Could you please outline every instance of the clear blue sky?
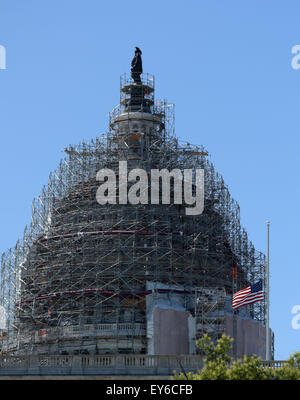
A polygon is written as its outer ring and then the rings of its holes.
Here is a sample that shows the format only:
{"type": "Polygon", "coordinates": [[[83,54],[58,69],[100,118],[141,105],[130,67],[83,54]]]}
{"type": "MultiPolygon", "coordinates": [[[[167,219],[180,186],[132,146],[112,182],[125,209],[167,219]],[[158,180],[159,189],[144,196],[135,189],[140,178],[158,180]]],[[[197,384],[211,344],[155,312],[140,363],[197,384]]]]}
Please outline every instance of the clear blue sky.
{"type": "Polygon", "coordinates": [[[222,174],[234,198],[240,203],[242,221],[257,249],[266,251],[266,219],[271,220],[271,325],[275,333],[276,359],[284,359],[292,352],[300,349],[300,330],[293,330],[291,308],[300,302],[299,233],[299,155],[300,71],[291,68],[291,48],[300,42],[300,1],[255,0],[153,1],[44,0],[0,0],[0,45],[5,46],[7,54],[7,70],[0,70],[0,103],[1,165],[0,250],[4,251],[15,244],[17,238],[22,236],[24,227],[30,220],[32,198],[38,195],[51,170],[55,169],[65,146],[76,143],[84,138],[88,140],[107,130],[108,113],[119,101],[119,75],[129,70],[134,47],[139,46],[143,51],[144,70],[156,76],[157,97],[165,97],[176,106],[176,132],[179,137],[192,143],[205,145],[218,172],[222,174]]]}

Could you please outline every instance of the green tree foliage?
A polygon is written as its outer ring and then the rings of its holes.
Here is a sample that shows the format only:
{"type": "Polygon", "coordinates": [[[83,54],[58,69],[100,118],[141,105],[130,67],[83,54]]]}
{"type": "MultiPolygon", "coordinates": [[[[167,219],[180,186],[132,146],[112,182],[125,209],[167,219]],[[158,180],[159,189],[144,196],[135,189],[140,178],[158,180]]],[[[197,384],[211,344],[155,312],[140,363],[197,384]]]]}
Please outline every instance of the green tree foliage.
{"type": "Polygon", "coordinates": [[[280,368],[276,369],[274,369],[274,379],[281,380],[300,380],[300,352],[296,352],[291,355],[287,361],[287,363],[280,368]]]}
{"type": "Polygon", "coordinates": [[[242,359],[235,360],[228,354],[232,347],[233,339],[227,335],[223,334],[221,338],[218,340],[216,346],[208,335],[204,335],[201,339],[197,341],[197,345],[205,357],[203,368],[195,374],[190,372],[185,374],[179,374],[175,373],[173,379],[180,380],[265,380],[300,380],[300,352],[292,354],[285,364],[281,368],[263,367],[262,360],[255,355],[250,356],[246,356],[242,359]]]}

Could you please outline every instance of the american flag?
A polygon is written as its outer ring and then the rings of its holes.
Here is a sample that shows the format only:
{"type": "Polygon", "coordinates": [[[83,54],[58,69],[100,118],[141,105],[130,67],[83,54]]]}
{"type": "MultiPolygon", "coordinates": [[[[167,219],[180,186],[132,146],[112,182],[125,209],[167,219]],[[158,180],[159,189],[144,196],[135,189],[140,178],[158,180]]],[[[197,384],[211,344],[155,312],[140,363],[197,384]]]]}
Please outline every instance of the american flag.
{"type": "Polygon", "coordinates": [[[264,300],[264,293],[262,287],[262,280],[261,280],[251,285],[233,294],[232,305],[232,309],[236,309],[242,306],[264,300]]]}

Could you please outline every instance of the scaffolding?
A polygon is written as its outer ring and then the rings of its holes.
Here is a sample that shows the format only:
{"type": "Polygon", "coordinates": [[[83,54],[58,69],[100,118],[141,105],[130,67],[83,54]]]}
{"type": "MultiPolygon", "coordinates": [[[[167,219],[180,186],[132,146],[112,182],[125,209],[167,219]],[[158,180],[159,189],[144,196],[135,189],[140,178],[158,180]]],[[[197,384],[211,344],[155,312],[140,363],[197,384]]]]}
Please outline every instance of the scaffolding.
{"type": "MultiPolygon", "coordinates": [[[[196,308],[189,307],[196,316],[199,324],[198,336],[203,333],[204,324],[208,324],[210,334],[216,339],[224,326],[211,320],[213,311],[224,312],[223,296],[232,294],[232,269],[237,267],[237,286],[242,288],[264,277],[265,256],[254,248],[240,222],[240,210],[236,201],[232,199],[223,179],[215,170],[204,147],[180,141],[174,133],[174,106],[164,101],[155,101],[154,77],[148,74],[143,76],[140,90],[127,75],[121,76],[120,103],[109,115],[109,131],[93,140],[69,146],[57,169],[50,174],[48,184],[42,188],[40,196],[33,200],[31,224],[25,228],[23,238],[17,241],[16,246],[2,255],[0,277],[0,317],[1,352],[13,354],[64,354],[147,353],[146,318],[146,297],[152,292],[146,288],[147,282],[159,282],[170,287],[181,286],[181,296],[201,298],[200,294],[215,287],[214,301],[196,304],[196,308]],[[97,172],[104,167],[117,171],[119,160],[126,160],[129,168],[141,168],[150,173],[150,169],[205,169],[205,207],[202,215],[186,216],[184,205],[172,204],[99,204],[95,198],[100,183],[96,179],[97,172]]],[[[249,317],[265,323],[265,302],[247,306],[249,317]]]]}
{"type": "Polygon", "coordinates": [[[225,305],[226,299],[226,293],[225,289],[216,287],[212,288],[202,288],[196,288],[195,293],[195,317],[196,331],[195,340],[200,339],[205,334],[209,335],[215,343],[225,332],[225,321],[226,309],[225,305]]]}

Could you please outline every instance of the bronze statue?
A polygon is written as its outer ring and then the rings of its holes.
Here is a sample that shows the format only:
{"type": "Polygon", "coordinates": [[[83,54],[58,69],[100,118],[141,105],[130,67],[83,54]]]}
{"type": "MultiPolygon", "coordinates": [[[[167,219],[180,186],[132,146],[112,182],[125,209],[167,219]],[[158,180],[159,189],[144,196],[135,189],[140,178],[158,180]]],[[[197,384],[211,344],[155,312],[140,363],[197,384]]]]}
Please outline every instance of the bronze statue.
{"type": "Polygon", "coordinates": [[[142,52],[138,47],[136,47],[135,54],[134,58],[132,59],[131,66],[131,76],[135,83],[141,83],[141,80],[140,75],[141,75],[143,71],[142,66],[142,60],[141,56],[142,52]]]}

